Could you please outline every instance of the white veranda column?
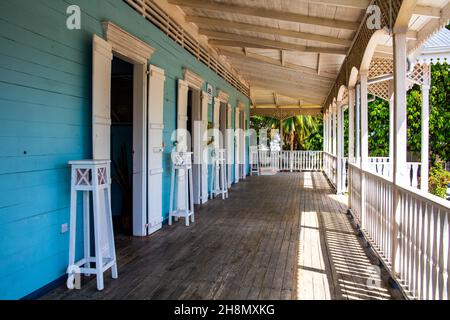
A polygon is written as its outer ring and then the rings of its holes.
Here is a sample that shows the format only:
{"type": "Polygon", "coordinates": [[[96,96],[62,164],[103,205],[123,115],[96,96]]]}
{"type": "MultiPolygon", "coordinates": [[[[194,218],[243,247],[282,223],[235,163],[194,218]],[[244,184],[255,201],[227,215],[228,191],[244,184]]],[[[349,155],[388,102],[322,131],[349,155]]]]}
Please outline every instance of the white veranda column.
{"type": "Polygon", "coordinates": [[[332,122],[333,120],[333,136],[332,151],[333,155],[337,156],[337,108],[336,103],[333,103],[332,110],[333,117],[332,122]]]}
{"type": "Polygon", "coordinates": [[[336,149],[337,163],[337,175],[336,188],[337,194],[341,194],[343,191],[343,170],[342,165],[344,137],[343,132],[343,121],[342,102],[338,101],[336,105],[337,121],[337,136],[336,143],[337,151],[336,149]]]}
{"type": "Polygon", "coordinates": [[[326,148],[327,142],[327,113],[325,110],[323,118],[323,151],[327,152],[326,148]]]}
{"type": "Polygon", "coordinates": [[[361,155],[360,150],[360,125],[361,127],[360,118],[360,113],[361,109],[360,108],[361,104],[360,102],[361,92],[360,88],[361,88],[360,84],[357,84],[355,92],[355,116],[356,120],[355,121],[355,152],[356,162],[359,163],[361,155]]]}
{"type": "Polygon", "coordinates": [[[422,95],[421,130],[421,179],[420,186],[422,191],[428,192],[429,165],[429,101],[430,79],[430,73],[428,64],[423,66],[424,78],[424,82],[422,85],[422,95]]]}
{"type": "Polygon", "coordinates": [[[394,92],[394,85],[393,81],[390,81],[389,86],[389,99],[390,97],[389,104],[389,168],[390,168],[389,172],[389,176],[392,176],[393,152],[394,154],[394,96],[393,98],[394,92]]]}
{"type": "Polygon", "coordinates": [[[365,228],[366,218],[366,176],[365,171],[369,170],[368,169],[368,101],[367,74],[368,74],[366,70],[361,70],[360,73],[360,128],[361,132],[360,151],[360,169],[361,167],[360,183],[361,217],[360,219],[362,228],[365,228]]]}
{"type": "Polygon", "coordinates": [[[391,264],[394,274],[399,271],[399,263],[398,254],[399,242],[398,238],[399,230],[399,225],[401,210],[400,196],[396,186],[405,182],[405,172],[407,149],[407,102],[406,98],[407,86],[406,69],[407,71],[407,57],[406,32],[394,33],[394,125],[393,154],[393,170],[392,175],[394,187],[393,202],[393,219],[392,223],[393,227],[391,255],[391,264]]]}
{"type": "Polygon", "coordinates": [[[348,154],[349,163],[353,163],[354,162],[355,152],[355,119],[354,115],[355,103],[355,89],[350,87],[349,92],[349,102],[348,106],[349,110],[349,127],[348,154]]]}
{"type": "Polygon", "coordinates": [[[369,154],[368,145],[368,90],[367,75],[367,71],[360,71],[361,98],[360,96],[361,102],[361,110],[360,114],[361,126],[361,168],[367,169],[368,159],[369,154]]]}
{"type": "Polygon", "coordinates": [[[329,115],[328,124],[329,122],[328,131],[328,151],[331,155],[333,152],[333,135],[332,137],[333,131],[333,109],[331,104],[329,107],[329,115]]]}

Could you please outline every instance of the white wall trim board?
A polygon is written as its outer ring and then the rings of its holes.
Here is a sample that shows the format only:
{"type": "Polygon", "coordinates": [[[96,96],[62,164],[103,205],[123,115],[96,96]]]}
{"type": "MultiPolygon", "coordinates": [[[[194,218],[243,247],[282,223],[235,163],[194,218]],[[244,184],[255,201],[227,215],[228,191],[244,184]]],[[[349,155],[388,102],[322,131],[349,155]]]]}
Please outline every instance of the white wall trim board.
{"type": "Polygon", "coordinates": [[[122,29],[111,22],[107,21],[108,22],[103,22],[104,34],[105,38],[112,46],[114,53],[125,60],[130,61],[130,58],[133,63],[147,64],[150,59],[155,51],[151,46],[122,29]]]}

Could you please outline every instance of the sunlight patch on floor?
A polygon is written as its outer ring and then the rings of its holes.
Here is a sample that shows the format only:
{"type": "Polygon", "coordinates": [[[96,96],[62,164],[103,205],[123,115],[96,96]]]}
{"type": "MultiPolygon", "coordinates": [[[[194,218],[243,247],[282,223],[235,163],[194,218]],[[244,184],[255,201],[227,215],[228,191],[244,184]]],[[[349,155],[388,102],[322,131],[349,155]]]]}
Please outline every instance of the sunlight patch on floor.
{"type": "Polygon", "coordinates": [[[312,172],[304,172],[303,175],[304,175],[303,180],[303,188],[306,189],[314,189],[313,179],[312,172]]]}
{"type": "Polygon", "coordinates": [[[301,218],[299,238],[298,271],[298,281],[297,298],[300,300],[326,300],[331,298],[328,275],[325,271],[325,263],[321,243],[318,217],[316,212],[303,212],[301,218]]]}

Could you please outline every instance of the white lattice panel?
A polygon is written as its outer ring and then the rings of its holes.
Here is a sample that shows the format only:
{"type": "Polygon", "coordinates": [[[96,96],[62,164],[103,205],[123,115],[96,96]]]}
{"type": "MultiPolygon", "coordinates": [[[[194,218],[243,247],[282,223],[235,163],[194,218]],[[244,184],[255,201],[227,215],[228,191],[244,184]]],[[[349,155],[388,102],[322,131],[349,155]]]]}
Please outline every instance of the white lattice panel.
{"type": "Polygon", "coordinates": [[[407,77],[409,81],[409,84],[408,89],[411,89],[415,84],[420,85],[429,85],[430,83],[431,74],[430,73],[430,69],[429,65],[425,64],[416,64],[413,70],[407,77]]]}
{"type": "Polygon", "coordinates": [[[372,61],[370,66],[369,73],[369,79],[375,78],[380,76],[392,74],[393,72],[393,59],[375,57],[372,61]]]}
{"type": "Polygon", "coordinates": [[[373,95],[385,100],[388,101],[390,100],[389,91],[390,84],[389,86],[390,81],[382,81],[384,82],[373,83],[375,84],[370,84],[368,87],[368,92],[373,95]]]}

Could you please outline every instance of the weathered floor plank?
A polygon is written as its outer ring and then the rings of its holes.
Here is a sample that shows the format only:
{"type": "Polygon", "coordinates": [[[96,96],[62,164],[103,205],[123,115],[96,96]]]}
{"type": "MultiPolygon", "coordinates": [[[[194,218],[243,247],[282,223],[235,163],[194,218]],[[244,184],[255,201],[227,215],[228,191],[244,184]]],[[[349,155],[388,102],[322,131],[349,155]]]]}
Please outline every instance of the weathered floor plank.
{"type": "Polygon", "coordinates": [[[217,199],[196,210],[196,224],[186,228],[182,221],[171,227],[166,226],[159,232],[145,239],[120,237],[116,239],[119,268],[119,280],[112,280],[105,276],[105,291],[97,292],[94,277],[83,279],[82,290],[70,291],[62,287],[50,292],[44,299],[247,299],[391,299],[391,291],[384,282],[377,289],[367,285],[373,261],[358,237],[346,213],[346,206],[340,197],[334,196],[323,173],[284,173],[273,176],[252,177],[233,187],[228,200],[224,201],[217,199]]]}

